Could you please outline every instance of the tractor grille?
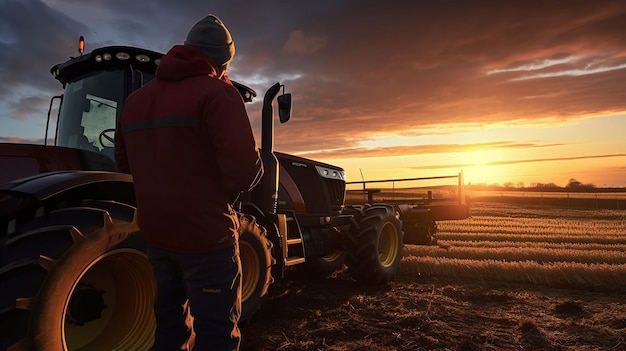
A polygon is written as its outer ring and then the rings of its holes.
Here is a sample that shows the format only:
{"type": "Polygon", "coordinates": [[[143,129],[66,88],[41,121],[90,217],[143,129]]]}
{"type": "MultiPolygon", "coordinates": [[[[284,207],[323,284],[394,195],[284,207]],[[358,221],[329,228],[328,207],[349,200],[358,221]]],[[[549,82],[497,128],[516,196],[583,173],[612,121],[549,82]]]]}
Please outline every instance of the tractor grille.
{"type": "Polygon", "coordinates": [[[333,179],[323,178],[325,184],[328,190],[329,200],[329,205],[331,206],[331,210],[341,210],[344,202],[345,190],[345,182],[342,180],[337,180],[333,179]]]}

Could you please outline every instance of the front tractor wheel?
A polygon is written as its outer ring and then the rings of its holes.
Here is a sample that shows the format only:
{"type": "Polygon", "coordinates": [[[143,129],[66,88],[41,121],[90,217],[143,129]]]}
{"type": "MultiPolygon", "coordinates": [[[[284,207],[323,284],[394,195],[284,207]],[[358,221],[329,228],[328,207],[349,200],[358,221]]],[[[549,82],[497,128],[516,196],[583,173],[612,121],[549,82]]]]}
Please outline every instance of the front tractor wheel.
{"type": "Polygon", "coordinates": [[[346,242],[347,252],[346,263],[348,270],[357,281],[373,284],[385,284],[392,280],[397,272],[402,258],[403,238],[402,224],[396,215],[395,210],[392,206],[384,204],[377,204],[363,207],[355,206],[346,210],[354,216],[352,228],[346,234],[346,242]]]}
{"type": "Polygon", "coordinates": [[[271,275],[271,271],[274,261],[272,254],[272,244],[266,237],[266,229],[259,225],[254,217],[246,215],[240,215],[239,245],[242,270],[242,312],[241,319],[243,323],[249,321],[260,307],[263,299],[267,294],[269,286],[273,280],[271,275]]]}
{"type": "Polygon", "coordinates": [[[74,350],[149,350],[153,343],[155,324],[152,304],[155,288],[151,266],[140,244],[134,208],[123,204],[110,202],[94,202],[87,207],[65,208],[53,211],[46,215],[26,222],[9,238],[3,242],[6,259],[0,271],[0,327],[3,331],[0,340],[0,349],[57,351],[74,350]]]}

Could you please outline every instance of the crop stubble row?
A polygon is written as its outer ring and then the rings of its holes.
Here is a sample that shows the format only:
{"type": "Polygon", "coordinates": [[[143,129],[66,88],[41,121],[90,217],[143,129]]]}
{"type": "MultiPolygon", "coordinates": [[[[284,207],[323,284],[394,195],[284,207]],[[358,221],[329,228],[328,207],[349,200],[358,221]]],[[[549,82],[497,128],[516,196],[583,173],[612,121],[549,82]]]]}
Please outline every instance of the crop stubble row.
{"type": "Polygon", "coordinates": [[[586,212],[582,219],[579,212],[548,208],[524,209],[518,212],[512,207],[506,207],[498,216],[498,208],[489,208],[484,203],[476,215],[463,221],[447,221],[439,223],[438,246],[424,246],[406,245],[401,270],[425,276],[440,276],[512,282],[534,283],[555,286],[567,286],[618,289],[626,286],[626,221],[620,212],[607,215],[605,210],[596,220],[592,212],[586,212]]]}

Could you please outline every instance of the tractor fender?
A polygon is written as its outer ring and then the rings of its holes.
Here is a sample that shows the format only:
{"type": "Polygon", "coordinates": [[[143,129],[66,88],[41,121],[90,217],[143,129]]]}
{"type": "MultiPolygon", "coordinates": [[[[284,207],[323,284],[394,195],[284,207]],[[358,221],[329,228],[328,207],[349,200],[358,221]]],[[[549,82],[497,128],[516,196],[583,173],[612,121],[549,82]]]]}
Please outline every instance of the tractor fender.
{"type": "Polygon", "coordinates": [[[125,194],[124,198],[132,198],[134,203],[133,179],[131,175],[123,173],[103,171],[59,171],[38,174],[33,176],[14,180],[4,184],[0,185],[0,192],[9,195],[21,197],[26,197],[42,201],[46,201],[51,198],[69,191],[85,191],[92,190],[106,193],[112,191],[107,197],[115,196],[121,192],[125,194]]]}
{"type": "Polygon", "coordinates": [[[5,183],[0,185],[0,217],[10,218],[28,206],[39,206],[64,201],[71,201],[77,199],[99,199],[120,202],[133,206],[136,204],[133,186],[132,176],[128,174],[105,171],[57,171],[39,174],[5,183]]]}
{"type": "Polygon", "coordinates": [[[238,212],[244,213],[255,217],[257,221],[264,222],[266,221],[265,216],[263,212],[258,206],[251,202],[247,201],[242,201],[239,205],[235,205],[234,208],[236,208],[238,212]]]}
{"type": "Polygon", "coordinates": [[[267,215],[256,205],[251,202],[245,201],[241,202],[240,206],[236,206],[238,212],[248,215],[253,216],[258,223],[264,227],[267,231],[267,235],[274,244],[278,246],[278,233],[277,220],[273,218],[271,214],[267,215]]]}

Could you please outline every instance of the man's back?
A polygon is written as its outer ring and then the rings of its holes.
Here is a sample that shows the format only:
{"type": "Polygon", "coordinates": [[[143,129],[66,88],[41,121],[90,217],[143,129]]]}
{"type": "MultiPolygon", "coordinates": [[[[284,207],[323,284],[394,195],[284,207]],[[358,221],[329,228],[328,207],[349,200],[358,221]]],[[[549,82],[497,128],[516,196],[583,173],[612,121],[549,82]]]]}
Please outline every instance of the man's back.
{"type": "MultiPolygon", "coordinates": [[[[215,77],[215,69],[204,61],[199,50],[184,46],[176,46],[164,57],[157,72],[157,78],[130,96],[125,103],[120,123],[122,140],[127,160],[128,171],[133,175],[139,211],[139,224],[152,245],[182,252],[200,252],[217,249],[230,243],[222,228],[231,228],[230,235],[235,235],[232,219],[224,215],[230,213],[228,203],[234,200],[237,194],[248,189],[260,170],[260,161],[243,102],[237,90],[230,84],[215,77]],[[212,237],[206,232],[212,228],[222,234],[218,237],[212,237]],[[171,240],[172,232],[176,232],[176,241],[171,240]]],[[[120,168],[124,168],[124,161],[119,157],[120,168]]]]}

